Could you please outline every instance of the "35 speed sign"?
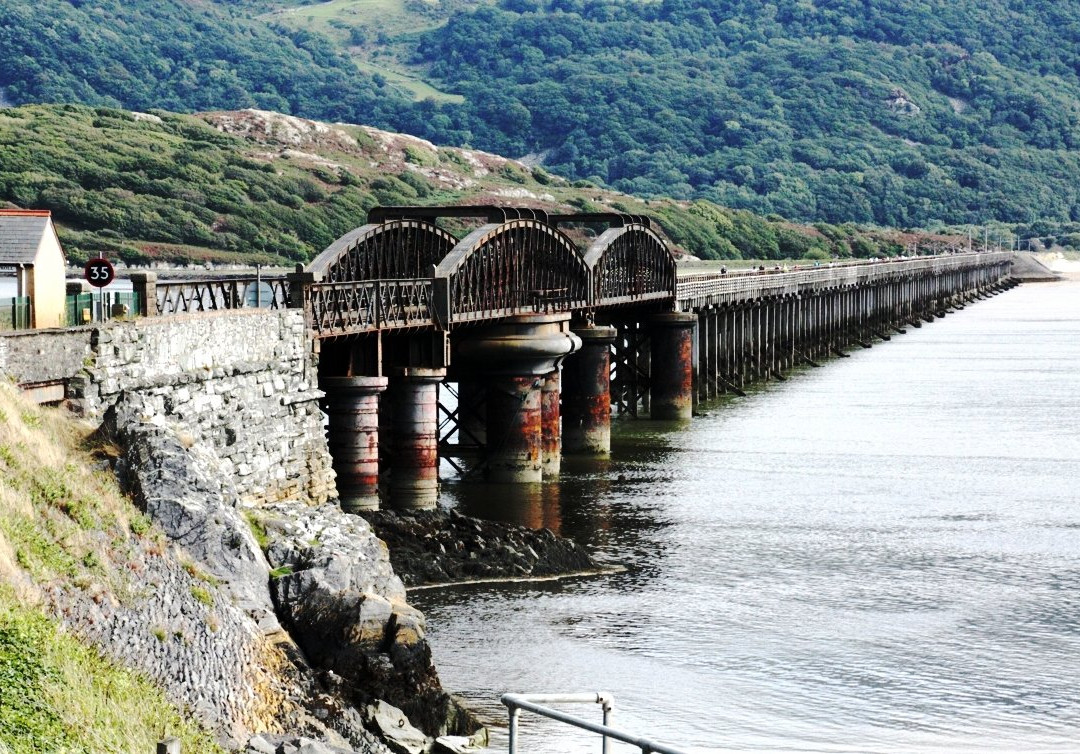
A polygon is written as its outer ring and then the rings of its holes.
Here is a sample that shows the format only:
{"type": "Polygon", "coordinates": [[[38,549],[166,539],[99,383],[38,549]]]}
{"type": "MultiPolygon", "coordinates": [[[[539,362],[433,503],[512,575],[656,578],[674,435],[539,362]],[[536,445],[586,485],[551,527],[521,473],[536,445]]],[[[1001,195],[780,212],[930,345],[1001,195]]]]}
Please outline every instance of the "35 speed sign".
{"type": "Polygon", "coordinates": [[[105,258],[89,259],[84,266],[84,278],[88,281],[91,286],[102,288],[109,285],[115,278],[115,270],[112,264],[105,258]]]}

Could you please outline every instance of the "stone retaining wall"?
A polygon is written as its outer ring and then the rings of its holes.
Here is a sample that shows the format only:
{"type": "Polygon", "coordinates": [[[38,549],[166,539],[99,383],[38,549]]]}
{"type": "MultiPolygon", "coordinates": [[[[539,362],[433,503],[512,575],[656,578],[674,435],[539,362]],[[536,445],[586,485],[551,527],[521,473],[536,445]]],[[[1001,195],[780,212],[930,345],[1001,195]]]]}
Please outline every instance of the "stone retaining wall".
{"type": "Polygon", "coordinates": [[[68,398],[73,410],[99,419],[125,393],[139,393],[153,412],[178,420],[193,434],[192,441],[204,442],[218,453],[225,473],[234,477],[240,497],[250,504],[293,497],[319,503],[337,495],[318,400],[316,363],[301,311],[237,310],[170,317],[139,319],[96,326],[0,337],[0,372],[21,384],[65,380],[68,398]]]}
{"type": "Polygon", "coordinates": [[[33,384],[66,381],[78,374],[92,354],[91,343],[94,328],[83,327],[66,329],[23,331],[3,334],[0,338],[0,375],[11,378],[18,384],[33,384]]]}

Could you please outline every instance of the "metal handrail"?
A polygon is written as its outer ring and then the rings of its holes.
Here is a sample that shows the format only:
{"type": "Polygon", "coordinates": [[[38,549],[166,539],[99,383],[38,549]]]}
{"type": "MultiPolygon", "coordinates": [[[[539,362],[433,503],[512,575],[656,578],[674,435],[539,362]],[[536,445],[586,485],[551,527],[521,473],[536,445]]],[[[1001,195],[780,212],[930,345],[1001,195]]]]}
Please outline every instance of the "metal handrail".
{"type": "Polygon", "coordinates": [[[508,754],[517,754],[518,712],[524,710],[598,734],[602,736],[602,753],[608,754],[609,738],[638,747],[643,754],[688,754],[688,752],[624,732],[608,725],[614,704],[613,696],[604,692],[584,694],[503,694],[499,700],[509,709],[509,737],[508,754]],[[600,703],[603,709],[603,724],[594,723],[542,705],[541,703],[600,703]]]}

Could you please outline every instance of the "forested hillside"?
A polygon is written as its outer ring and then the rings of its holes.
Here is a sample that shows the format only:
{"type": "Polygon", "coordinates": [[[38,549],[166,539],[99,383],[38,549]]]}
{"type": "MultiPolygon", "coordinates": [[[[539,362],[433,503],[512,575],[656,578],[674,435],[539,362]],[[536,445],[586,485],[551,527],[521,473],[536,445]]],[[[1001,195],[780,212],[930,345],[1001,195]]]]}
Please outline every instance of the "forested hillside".
{"type": "Polygon", "coordinates": [[[249,107],[376,124],[398,119],[406,101],[359,71],[327,38],[300,30],[287,30],[252,17],[251,9],[242,4],[159,0],[5,0],[0,6],[0,97],[10,103],[75,103],[190,112],[202,110],[249,107]]]}
{"type": "Polygon", "coordinates": [[[541,162],[548,171],[642,195],[706,198],[726,206],[798,219],[919,226],[1000,221],[1031,224],[1043,235],[1080,218],[1080,155],[1080,0],[873,0],[665,0],[633,3],[615,0],[382,0],[184,2],[180,0],[10,0],[0,7],[0,103],[71,102],[186,111],[253,106],[325,120],[364,123],[541,162]]]}
{"type": "Polygon", "coordinates": [[[462,14],[426,36],[418,48],[438,83],[464,94],[495,131],[484,136],[497,151],[510,154],[545,151],[545,165],[570,177],[593,176],[626,191],[708,197],[723,204],[802,218],[847,219],[901,225],[980,221],[990,216],[1019,223],[1040,215],[1061,220],[1080,217],[1080,197],[1072,177],[1080,165],[1074,148],[1080,145],[1080,2],[956,0],[914,3],[900,0],[842,1],[665,0],[650,4],[605,0],[502,0],[500,6],[462,14]]]}

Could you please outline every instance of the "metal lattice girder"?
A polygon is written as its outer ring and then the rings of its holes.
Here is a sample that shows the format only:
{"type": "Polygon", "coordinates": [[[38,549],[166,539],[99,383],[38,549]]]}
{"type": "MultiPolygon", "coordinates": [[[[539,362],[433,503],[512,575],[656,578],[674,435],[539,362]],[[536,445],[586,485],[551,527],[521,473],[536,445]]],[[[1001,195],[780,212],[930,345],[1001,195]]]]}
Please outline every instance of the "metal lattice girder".
{"type": "Polygon", "coordinates": [[[376,280],[335,283],[314,283],[304,288],[305,302],[311,329],[321,337],[327,337],[406,328],[432,327],[432,280],[376,280]]]}
{"type": "Polygon", "coordinates": [[[590,246],[585,255],[585,260],[592,272],[592,301],[595,308],[634,304],[650,301],[674,300],[676,289],[676,261],[664,242],[645,225],[633,223],[607,229],[590,246]]]}
{"type": "Polygon", "coordinates": [[[589,291],[587,267],[570,239],[551,225],[530,219],[516,219],[501,223],[490,223],[474,231],[460,241],[435,270],[436,315],[440,322],[447,324],[504,317],[540,311],[567,311],[587,308],[589,291]]]}
{"type": "Polygon", "coordinates": [[[612,348],[610,385],[612,405],[618,414],[627,413],[636,418],[639,405],[648,400],[651,366],[650,362],[651,342],[649,330],[639,323],[630,321],[617,324],[617,336],[612,348]]]}
{"type": "Polygon", "coordinates": [[[314,273],[325,283],[338,283],[382,279],[413,279],[430,277],[431,267],[438,264],[454,247],[457,241],[453,235],[431,223],[413,219],[399,219],[376,224],[368,224],[355,229],[336,240],[307,266],[307,271],[314,273]]]}

